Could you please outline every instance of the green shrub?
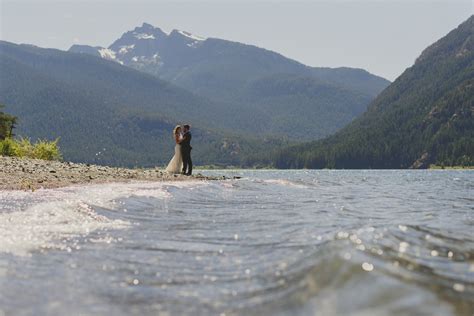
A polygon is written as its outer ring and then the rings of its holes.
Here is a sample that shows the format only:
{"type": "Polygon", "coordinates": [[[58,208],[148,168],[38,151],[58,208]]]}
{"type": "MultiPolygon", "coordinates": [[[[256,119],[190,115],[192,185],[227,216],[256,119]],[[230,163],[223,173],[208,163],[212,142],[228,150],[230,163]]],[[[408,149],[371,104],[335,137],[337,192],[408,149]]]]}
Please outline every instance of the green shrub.
{"type": "Polygon", "coordinates": [[[21,138],[20,140],[16,140],[11,138],[7,138],[4,140],[0,141],[0,155],[7,156],[11,156],[23,158],[23,157],[30,158],[48,160],[61,160],[62,158],[59,148],[58,144],[59,138],[54,141],[39,140],[34,144],[27,138],[21,138]]]}
{"type": "Polygon", "coordinates": [[[33,152],[34,146],[28,138],[21,138],[21,139],[15,142],[15,156],[19,157],[23,157],[34,158],[33,156],[33,152]]]}
{"type": "Polygon", "coordinates": [[[33,148],[33,157],[38,159],[49,160],[61,160],[62,158],[58,145],[59,138],[54,141],[49,142],[44,140],[38,140],[35,144],[33,148]]]}
{"type": "Polygon", "coordinates": [[[5,156],[16,156],[16,149],[15,151],[16,146],[17,146],[15,141],[14,140],[10,138],[7,138],[3,140],[0,140],[0,155],[5,156]]]}

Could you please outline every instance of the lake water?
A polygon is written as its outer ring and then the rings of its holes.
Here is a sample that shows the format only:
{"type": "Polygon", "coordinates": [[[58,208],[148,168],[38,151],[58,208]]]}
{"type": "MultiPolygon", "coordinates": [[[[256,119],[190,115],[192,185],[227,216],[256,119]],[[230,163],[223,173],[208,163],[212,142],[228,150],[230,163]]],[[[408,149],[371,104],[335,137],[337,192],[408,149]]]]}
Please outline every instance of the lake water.
{"type": "Polygon", "coordinates": [[[474,308],[474,171],[218,171],[205,173],[243,177],[235,180],[205,182],[105,184],[30,192],[0,191],[0,315],[169,315],[473,315],[474,308]]]}

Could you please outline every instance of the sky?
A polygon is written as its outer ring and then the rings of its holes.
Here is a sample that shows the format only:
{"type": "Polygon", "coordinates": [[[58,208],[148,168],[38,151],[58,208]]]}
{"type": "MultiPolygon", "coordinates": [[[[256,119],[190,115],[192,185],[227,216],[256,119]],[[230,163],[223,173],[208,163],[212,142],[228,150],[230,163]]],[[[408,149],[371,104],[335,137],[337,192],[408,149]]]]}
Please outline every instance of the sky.
{"type": "Polygon", "coordinates": [[[0,39],[16,43],[26,43],[65,50],[75,43],[107,47],[125,32],[146,22],[167,31],[174,29],[184,30],[205,37],[213,37],[246,43],[274,51],[308,65],[318,67],[348,67],[363,68],[374,74],[393,80],[412,64],[425,48],[449,32],[473,14],[474,0],[295,0],[291,1],[285,0],[173,0],[95,0],[0,0],[0,39]]]}

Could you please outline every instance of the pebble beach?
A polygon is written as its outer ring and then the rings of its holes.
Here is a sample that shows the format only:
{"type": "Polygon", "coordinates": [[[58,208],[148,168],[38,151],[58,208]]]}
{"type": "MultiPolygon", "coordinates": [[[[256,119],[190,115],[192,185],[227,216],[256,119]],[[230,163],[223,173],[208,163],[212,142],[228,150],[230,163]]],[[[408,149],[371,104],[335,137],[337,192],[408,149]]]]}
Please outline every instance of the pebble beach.
{"type": "Polygon", "coordinates": [[[0,157],[0,190],[36,190],[42,188],[55,188],[73,185],[86,184],[116,182],[145,181],[174,181],[197,180],[216,180],[217,178],[203,176],[199,174],[191,176],[176,175],[168,174],[164,170],[156,168],[138,169],[132,169],[111,167],[98,165],[55,161],[49,161],[34,159],[10,157],[0,157]]]}

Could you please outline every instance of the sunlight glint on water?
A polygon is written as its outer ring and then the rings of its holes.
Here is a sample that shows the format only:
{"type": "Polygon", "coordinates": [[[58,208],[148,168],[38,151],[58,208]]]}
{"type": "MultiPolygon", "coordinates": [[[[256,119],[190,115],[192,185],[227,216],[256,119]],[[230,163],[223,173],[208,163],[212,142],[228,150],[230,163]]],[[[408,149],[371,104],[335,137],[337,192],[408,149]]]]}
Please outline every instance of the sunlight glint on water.
{"type": "Polygon", "coordinates": [[[108,184],[31,192],[0,192],[0,314],[35,313],[41,314],[94,313],[123,315],[168,312],[174,314],[276,314],[329,315],[353,313],[366,314],[398,314],[471,315],[474,311],[474,296],[473,171],[218,171],[218,175],[243,176],[240,180],[208,182],[108,184]]]}

